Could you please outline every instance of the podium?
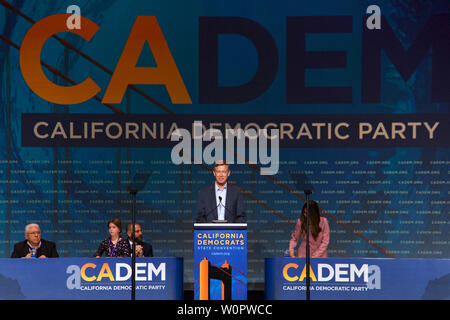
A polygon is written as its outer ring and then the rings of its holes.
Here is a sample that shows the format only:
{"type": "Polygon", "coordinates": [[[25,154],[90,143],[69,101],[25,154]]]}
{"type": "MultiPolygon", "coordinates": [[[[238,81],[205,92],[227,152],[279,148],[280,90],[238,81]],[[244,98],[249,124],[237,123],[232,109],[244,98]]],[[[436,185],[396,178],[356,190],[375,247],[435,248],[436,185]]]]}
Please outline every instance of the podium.
{"type": "Polygon", "coordinates": [[[247,223],[194,223],[194,300],[247,300],[247,223]]]}

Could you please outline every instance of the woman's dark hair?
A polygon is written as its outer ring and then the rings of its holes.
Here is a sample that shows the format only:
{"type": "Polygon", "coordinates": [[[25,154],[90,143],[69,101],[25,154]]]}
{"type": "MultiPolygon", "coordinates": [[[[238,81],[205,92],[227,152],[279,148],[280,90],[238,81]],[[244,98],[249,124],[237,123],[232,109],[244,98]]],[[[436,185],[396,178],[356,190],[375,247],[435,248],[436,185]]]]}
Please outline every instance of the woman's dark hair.
{"type": "MultiPolygon", "coordinates": [[[[315,201],[311,200],[309,200],[309,219],[310,217],[309,226],[313,238],[316,239],[318,235],[322,230],[319,226],[320,218],[320,211],[319,206],[315,201]]],[[[301,233],[305,235],[306,235],[306,215],[307,203],[305,202],[302,209],[302,213],[300,218],[301,224],[301,233]]]]}
{"type": "Polygon", "coordinates": [[[118,230],[119,228],[119,233],[123,232],[122,231],[122,227],[120,219],[116,218],[115,218],[111,220],[109,220],[107,225],[109,229],[109,225],[112,223],[117,226],[118,230]]]}

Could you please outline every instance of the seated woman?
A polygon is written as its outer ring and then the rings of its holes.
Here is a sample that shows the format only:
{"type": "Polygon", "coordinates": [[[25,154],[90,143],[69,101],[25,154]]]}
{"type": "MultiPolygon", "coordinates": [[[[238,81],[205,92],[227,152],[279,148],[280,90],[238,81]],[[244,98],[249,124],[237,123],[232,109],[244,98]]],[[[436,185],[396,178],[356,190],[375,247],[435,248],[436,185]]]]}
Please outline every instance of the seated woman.
{"type": "MultiPolygon", "coordinates": [[[[314,200],[309,200],[310,219],[309,224],[309,229],[310,257],[328,257],[327,253],[327,249],[329,242],[329,237],[330,231],[328,222],[326,218],[320,216],[318,204],[314,200]]],[[[289,254],[291,257],[295,257],[295,248],[301,236],[302,241],[297,253],[296,257],[306,257],[306,202],[303,207],[300,219],[298,219],[293,233],[292,233],[289,245],[289,254]]]]}
{"type": "Polygon", "coordinates": [[[110,235],[111,236],[102,241],[98,249],[94,255],[94,257],[101,257],[104,253],[106,257],[130,257],[130,247],[126,240],[122,238],[121,233],[121,221],[116,218],[108,221],[108,230],[110,235]]]}

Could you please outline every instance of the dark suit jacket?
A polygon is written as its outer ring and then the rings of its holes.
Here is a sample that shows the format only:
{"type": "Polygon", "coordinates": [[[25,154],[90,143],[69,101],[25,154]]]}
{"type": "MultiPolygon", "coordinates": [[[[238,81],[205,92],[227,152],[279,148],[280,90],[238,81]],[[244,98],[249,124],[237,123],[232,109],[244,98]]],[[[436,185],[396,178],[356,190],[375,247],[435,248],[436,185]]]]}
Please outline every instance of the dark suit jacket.
{"type": "MultiPolygon", "coordinates": [[[[211,222],[214,220],[218,220],[218,213],[215,192],[215,184],[200,190],[198,197],[196,216],[196,222],[203,223],[211,222]]],[[[225,205],[225,219],[227,222],[236,223],[240,222],[245,224],[246,218],[244,206],[243,195],[237,187],[233,186],[228,183],[227,186],[227,191],[225,205]]]]}
{"type": "MultiPolygon", "coordinates": [[[[45,255],[46,257],[51,258],[59,257],[59,256],[56,249],[56,244],[50,241],[44,240],[46,239],[41,239],[41,247],[37,250],[36,255],[36,257],[40,257],[41,255],[45,255]]],[[[11,258],[21,258],[26,256],[29,252],[29,248],[26,240],[23,241],[18,243],[14,244],[14,249],[12,253],[11,258]]]]}
{"type": "MultiPolygon", "coordinates": [[[[153,257],[153,251],[151,243],[150,245],[149,243],[136,241],[136,245],[141,245],[143,248],[143,256],[146,257],[153,257]]],[[[127,238],[127,243],[130,244],[130,252],[132,252],[132,245],[129,243],[133,240],[129,238],[127,238]]]]}
{"type": "Polygon", "coordinates": [[[141,242],[143,243],[139,243],[143,246],[143,256],[146,257],[153,257],[153,254],[152,245],[148,243],[144,242],[141,242]]]}

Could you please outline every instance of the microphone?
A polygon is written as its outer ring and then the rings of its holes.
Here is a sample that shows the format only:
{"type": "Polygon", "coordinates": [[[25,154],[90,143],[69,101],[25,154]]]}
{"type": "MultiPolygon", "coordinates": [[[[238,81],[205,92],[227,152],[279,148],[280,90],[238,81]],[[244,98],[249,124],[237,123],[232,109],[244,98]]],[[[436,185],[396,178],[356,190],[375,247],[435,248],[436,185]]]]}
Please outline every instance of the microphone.
{"type": "MultiPolygon", "coordinates": [[[[206,215],[207,217],[208,215],[219,207],[220,204],[221,206],[221,197],[219,197],[219,204],[215,207],[206,213],[204,216],[206,219],[206,215]]],[[[198,219],[197,222],[200,222],[198,219]]]]}
{"type": "Polygon", "coordinates": [[[222,198],[221,196],[217,197],[219,198],[219,205],[223,205],[221,206],[225,208],[225,210],[227,210],[232,216],[234,215],[233,212],[230,211],[226,206],[222,204],[222,198]]]}
{"type": "MultiPolygon", "coordinates": [[[[222,203],[222,197],[220,196],[218,196],[219,202],[218,206],[216,208],[219,206],[221,206],[228,210],[222,203]]],[[[225,219],[223,220],[213,220],[214,223],[225,223],[229,222],[225,219]]]]}

